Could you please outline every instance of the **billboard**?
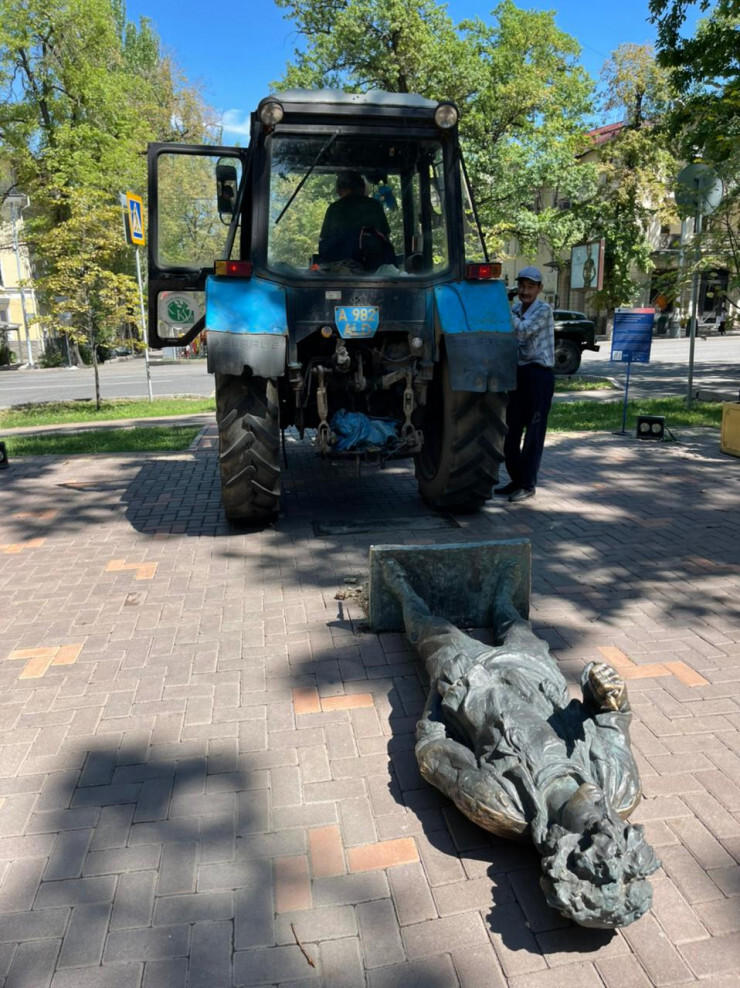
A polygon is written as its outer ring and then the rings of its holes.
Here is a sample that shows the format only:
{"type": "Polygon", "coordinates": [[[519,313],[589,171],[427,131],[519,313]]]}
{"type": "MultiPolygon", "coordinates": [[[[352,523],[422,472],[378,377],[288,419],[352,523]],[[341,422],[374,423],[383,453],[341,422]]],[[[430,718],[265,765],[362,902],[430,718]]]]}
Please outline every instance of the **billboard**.
{"type": "Polygon", "coordinates": [[[604,260],[604,239],[591,241],[571,248],[570,288],[584,290],[600,290],[603,286],[604,260]]]}

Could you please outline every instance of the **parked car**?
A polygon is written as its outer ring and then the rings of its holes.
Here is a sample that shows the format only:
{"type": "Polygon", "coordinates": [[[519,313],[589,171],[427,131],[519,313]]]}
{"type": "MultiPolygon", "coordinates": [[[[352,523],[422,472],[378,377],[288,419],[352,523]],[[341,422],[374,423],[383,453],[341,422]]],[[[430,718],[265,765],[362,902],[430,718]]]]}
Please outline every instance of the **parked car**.
{"type": "Polygon", "coordinates": [[[555,309],[554,313],[555,331],[555,359],[554,370],[556,374],[565,375],[571,375],[577,372],[581,363],[583,350],[599,351],[599,347],[595,342],[595,323],[582,312],[569,310],[555,309]]]}
{"type": "MultiPolygon", "coordinates": [[[[600,347],[595,342],[595,323],[583,313],[570,310],[554,309],[555,355],[554,373],[564,375],[572,375],[579,369],[583,350],[599,351],[600,347]]],[[[516,288],[511,288],[507,293],[510,302],[516,298],[517,292],[516,288]]]]}

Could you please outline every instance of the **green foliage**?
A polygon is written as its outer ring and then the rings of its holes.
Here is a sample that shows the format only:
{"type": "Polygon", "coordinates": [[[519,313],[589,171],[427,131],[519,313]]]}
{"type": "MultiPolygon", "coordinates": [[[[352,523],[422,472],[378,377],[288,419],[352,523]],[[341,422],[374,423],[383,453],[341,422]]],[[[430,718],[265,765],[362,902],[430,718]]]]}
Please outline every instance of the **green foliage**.
{"type": "Polygon", "coordinates": [[[732,170],[736,172],[740,150],[740,87],[739,56],[740,8],[736,0],[701,0],[700,4],[688,0],[649,0],[652,21],[658,26],[658,50],[660,63],[670,70],[673,83],[682,95],[670,114],[670,130],[680,141],[682,153],[687,160],[700,157],[718,164],[733,162],[732,170]],[[686,38],[682,33],[688,11],[693,8],[708,14],[699,24],[694,35],[686,38]]]}
{"type": "Polygon", "coordinates": [[[585,225],[589,239],[605,238],[604,288],[590,297],[591,304],[598,309],[610,309],[633,302],[642,288],[634,272],[646,273],[652,269],[650,233],[675,219],[675,207],[672,195],[673,181],[680,167],[657,126],[673,95],[667,74],[657,65],[651,46],[626,44],[619,47],[605,64],[602,75],[606,91],[603,107],[605,111],[618,111],[624,118],[623,128],[594,152],[599,181],[595,196],[582,201],[577,211],[585,225]]]}
{"type": "Polygon", "coordinates": [[[51,368],[64,366],[66,363],[66,343],[65,339],[61,337],[48,339],[44,350],[39,359],[39,365],[43,368],[51,368]]]}
{"type": "Polygon", "coordinates": [[[0,366],[8,366],[16,361],[17,358],[15,353],[10,348],[7,338],[7,333],[4,331],[0,331],[0,366]]]}
{"type": "Polygon", "coordinates": [[[32,206],[24,226],[36,265],[34,282],[44,313],[43,321],[52,333],[62,324],[75,344],[85,338],[92,348],[119,332],[120,324],[133,318],[136,293],[133,252],[124,246],[119,191],[142,191],[146,184],[144,151],[149,140],[209,140],[209,114],[197,92],[187,86],[169,60],[161,55],[158,37],[146,17],[138,25],[126,20],[125,0],[4,0],[0,30],[0,141],[16,187],[29,195],[32,206]]]}
{"type": "Polygon", "coordinates": [[[703,0],[698,4],[683,0],[649,0],[653,23],[657,23],[659,62],[669,70],[674,84],[681,94],[667,117],[666,130],[674,139],[684,159],[705,161],[713,165],[724,182],[725,196],[718,210],[706,223],[702,246],[705,267],[728,268],[730,275],[729,288],[740,290],[740,239],[737,219],[740,208],[740,24],[740,7],[737,0],[703,0]],[[697,8],[708,16],[700,20],[693,37],[682,34],[688,10],[697,8]]]}
{"type": "Polygon", "coordinates": [[[569,197],[594,183],[593,167],[578,167],[575,155],[584,148],[584,116],[590,108],[591,80],[578,65],[579,47],[576,41],[556,27],[553,13],[524,10],[505,0],[494,9],[492,23],[477,19],[454,25],[443,5],[425,0],[275,0],[296,26],[302,45],[278,86],[333,87],[353,91],[376,89],[418,93],[433,99],[454,101],[461,109],[460,131],[469,172],[492,251],[500,251],[513,234],[529,245],[543,235],[556,249],[581,239],[582,225],[558,209],[539,214],[532,209],[535,192],[543,187],[557,190],[557,197],[569,197]]]}

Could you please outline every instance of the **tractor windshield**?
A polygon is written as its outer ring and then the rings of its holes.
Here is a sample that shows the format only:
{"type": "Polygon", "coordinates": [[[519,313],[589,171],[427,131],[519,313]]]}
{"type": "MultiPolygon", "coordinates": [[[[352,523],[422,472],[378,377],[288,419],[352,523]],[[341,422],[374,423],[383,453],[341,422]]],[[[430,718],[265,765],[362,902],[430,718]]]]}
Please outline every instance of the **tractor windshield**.
{"type": "Polygon", "coordinates": [[[278,134],[272,138],[267,253],[268,268],[287,275],[310,272],[313,276],[391,278],[427,276],[444,271],[449,265],[445,186],[442,146],[438,141],[374,137],[340,136],[328,142],[326,136],[278,134]]]}

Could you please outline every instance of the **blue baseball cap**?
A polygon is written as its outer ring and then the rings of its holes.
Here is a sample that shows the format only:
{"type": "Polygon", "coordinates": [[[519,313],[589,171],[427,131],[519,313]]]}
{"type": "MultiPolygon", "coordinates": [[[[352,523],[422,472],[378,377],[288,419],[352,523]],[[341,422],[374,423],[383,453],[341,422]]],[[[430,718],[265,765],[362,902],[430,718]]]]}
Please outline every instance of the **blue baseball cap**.
{"type": "Polygon", "coordinates": [[[536,283],[542,283],[543,280],[542,275],[539,269],[533,266],[527,266],[518,273],[516,277],[517,281],[524,279],[526,279],[536,283]]]}

